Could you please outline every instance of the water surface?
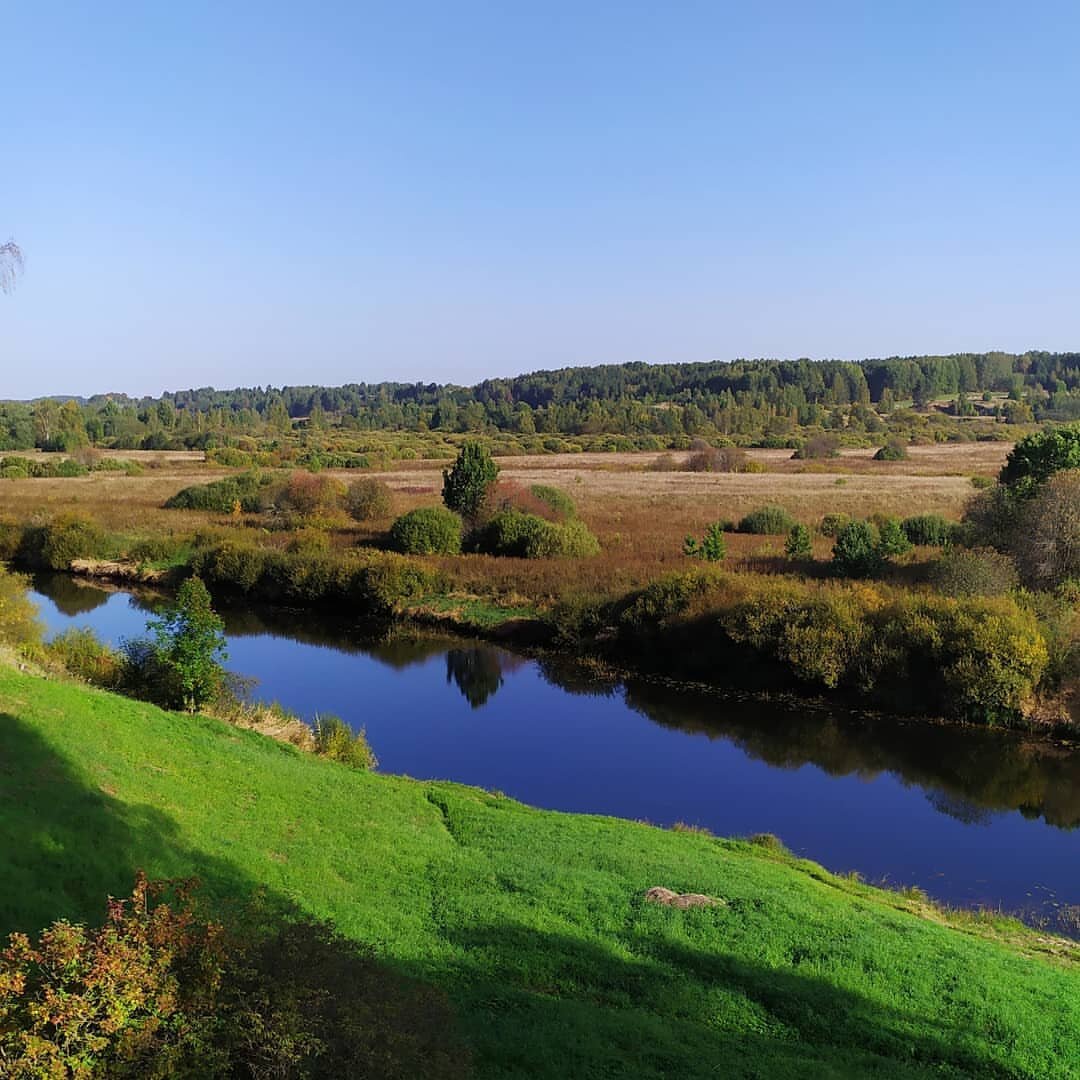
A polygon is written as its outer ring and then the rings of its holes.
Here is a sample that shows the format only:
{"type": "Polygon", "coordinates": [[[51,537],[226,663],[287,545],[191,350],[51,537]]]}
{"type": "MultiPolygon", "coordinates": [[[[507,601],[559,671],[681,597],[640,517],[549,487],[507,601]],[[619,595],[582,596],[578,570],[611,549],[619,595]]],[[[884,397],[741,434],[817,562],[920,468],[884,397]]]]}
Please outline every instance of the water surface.
{"type": "MultiPolygon", "coordinates": [[[[1080,749],[1008,733],[877,717],[818,700],[679,688],[648,680],[602,683],[573,663],[530,659],[489,645],[436,637],[370,641],[348,622],[283,611],[225,610],[230,670],[257,680],[254,696],[279,702],[304,716],[331,711],[366,732],[384,771],[422,778],[446,778],[499,791],[541,807],[616,815],[666,825],[684,821],[722,835],[774,832],[792,849],[838,871],[856,870],[869,880],[918,885],[945,902],[999,907],[1073,931],[1080,890],[1080,749]]],[[[142,634],[153,601],[56,576],[37,579],[35,596],[51,633],[73,625],[90,627],[111,643],[142,634]]]]}

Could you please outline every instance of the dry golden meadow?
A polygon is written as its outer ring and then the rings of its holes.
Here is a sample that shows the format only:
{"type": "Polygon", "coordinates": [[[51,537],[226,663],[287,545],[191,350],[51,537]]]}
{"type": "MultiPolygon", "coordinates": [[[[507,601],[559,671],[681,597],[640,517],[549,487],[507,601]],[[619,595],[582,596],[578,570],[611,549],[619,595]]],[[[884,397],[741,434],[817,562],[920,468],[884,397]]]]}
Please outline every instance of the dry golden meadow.
{"type": "MultiPolygon", "coordinates": [[[[562,488],[575,500],[581,516],[602,542],[602,556],[572,564],[470,556],[441,560],[460,587],[508,596],[555,597],[570,591],[629,587],[686,564],[681,545],[686,534],[698,535],[714,520],[734,520],[765,504],[781,505],[800,521],[814,527],[826,513],[838,512],[861,518],[878,512],[900,516],[934,512],[956,520],[975,491],[971,477],[994,477],[1011,447],[1006,443],[965,443],[912,447],[907,462],[874,462],[872,450],[853,450],[827,461],[794,461],[787,450],[750,450],[749,458],[765,467],[763,472],[728,474],[653,470],[657,452],[500,457],[500,482],[527,488],[539,482],[562,488]]],[[[109,529],[122,532],[185,533],[213,524],[238,524],[233,518],[161,509],[165,500],[187,485],[221,478],[228,471],[206,464],[201,453],[135,452],[114,455],[139,460],[146,470],[140,477],[108,472],[72,479],[0,480],[0,517],[24,521],[67,513],[87,514],[109,529]]],[[[395,513],[440,500],[443,461],[408,461],[376,474],[395,491],[395,513]]],[[[728,536],[728,562],[735,565],[762,562],[782,552],[783,538],[733,534],[728,536]]],[[[373,539],[389,525],[388,521],[339,529],[334,542],[342,545],[373,539]]],[[[816,538],[815,553],[826,557],[832,541],[816,538]]],[[[361,474],[344,471],[332,474],[347,483],[361,474]]]]}

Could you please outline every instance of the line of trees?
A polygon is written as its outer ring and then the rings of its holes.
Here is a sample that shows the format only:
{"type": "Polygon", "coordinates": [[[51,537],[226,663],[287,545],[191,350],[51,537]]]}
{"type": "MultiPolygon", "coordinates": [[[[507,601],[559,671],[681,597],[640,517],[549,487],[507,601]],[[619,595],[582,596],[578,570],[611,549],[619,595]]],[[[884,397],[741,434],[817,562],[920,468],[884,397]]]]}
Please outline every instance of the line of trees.
{"type": "Polygon", "coordinates": [[[1013,422],[1080,418],[1080,353],[994,353],[864,360],[860,362],[760,360],[693,364],[629,364],[535,372],[513,378],[486,380],[472,387],[415,383],[358,383],[335,387],[310,386],[182,390],[151,398],[104,395],[67,402],[59,400],[0,404],[0,450],[30,448],[68,449],[83,442],[129,449],[215,446],[215,436],[225,433],[281,437],[299,425],[314,431],[329,427],[358,432],[382,430],[509,433],[529,436],[614,434],[671,438],[715,435],[741,440],[776,440],[779,445],[800,428],[883,430],[883,417],[944,398],[953,400],[948,410],[955,416],[998,416],[1013,422]]]}

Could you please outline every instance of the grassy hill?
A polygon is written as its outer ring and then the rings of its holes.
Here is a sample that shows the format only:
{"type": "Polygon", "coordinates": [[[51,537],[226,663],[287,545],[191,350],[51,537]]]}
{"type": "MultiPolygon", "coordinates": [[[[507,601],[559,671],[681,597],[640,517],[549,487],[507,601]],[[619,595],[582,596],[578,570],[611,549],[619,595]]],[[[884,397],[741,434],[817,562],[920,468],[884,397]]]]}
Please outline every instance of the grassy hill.
{"type": "Polygon", "coordinates": [[[33,930],[59,916],[100,921],[106,893],[125,894],[137,867],[155,876],[200,875],[209,898],[219,901],[266,886],[272,901],[332,918],[344,933],[374,944],[389,961],[448,990],[482,1077],[1039,1077],[1080,1077],[1080,967],[1071,948],[999,920],[947,917],[917,902],[842,879],[767,846],[664,831],[632,822],[539,811],[473,788],[357,773],[212,720],[169,714],[143,704],[0,667],[0,928],[33,930]],[[723,903],[686,911],[645,903],[641,894],[653,885],[709,894],[723,903]]]}

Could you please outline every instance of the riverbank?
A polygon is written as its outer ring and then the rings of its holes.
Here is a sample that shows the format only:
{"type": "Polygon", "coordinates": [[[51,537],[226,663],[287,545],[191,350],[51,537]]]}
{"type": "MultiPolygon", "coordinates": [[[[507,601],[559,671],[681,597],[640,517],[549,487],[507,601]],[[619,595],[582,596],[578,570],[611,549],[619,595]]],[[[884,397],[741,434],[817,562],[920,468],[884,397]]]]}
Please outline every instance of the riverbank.
{"type": "Polygon", "coordinates": [[[57,916],[97,920],[106,894],[124,894],[137,867],[155,876],[199,875],[215,904],[262,887],[314,914],[332,918],[347,936],[373,943],[394,965],[445,988],[482,1077],[699,1076],[1072,1076],[1080,1063],[1080,973],[1076,946],[992,917],[945,913],[921,901],[837,877],[774,846],[665,831],[621,820],[538,811],[481,790],[350,771],[208,719],[171,714],[117,696],[0,667],[0,825],[1,925],[33,930],[57,916]],[[647,903],[643,893],[654,886],[710,896],[719,903],[685,911],[647,903]]]}

